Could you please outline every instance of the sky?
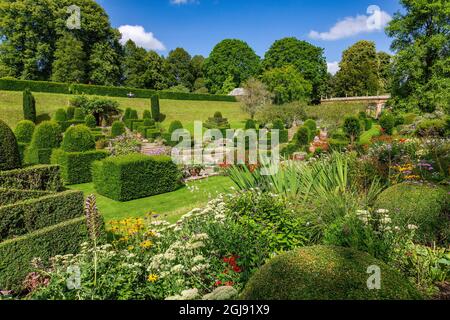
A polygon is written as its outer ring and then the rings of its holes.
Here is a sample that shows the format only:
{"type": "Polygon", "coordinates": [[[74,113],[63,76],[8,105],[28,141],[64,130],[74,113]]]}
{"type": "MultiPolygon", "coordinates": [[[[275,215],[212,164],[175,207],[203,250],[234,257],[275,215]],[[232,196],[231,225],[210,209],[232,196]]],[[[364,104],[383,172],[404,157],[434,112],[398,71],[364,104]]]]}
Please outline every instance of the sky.
{"type": "Polygon", "coordinates": [[[244,40],[252,47],[259,56],[263,57],[274,41],[286,37],[295,37],[309,42],[324,49],[330,72],[335,73],[343,51],[359,40],[370,40],[376,43],[378,51],[390,52],[391,41],[384,32],[384,28],[392,18],[393,14],[402,8],[397,0],[191,0],[96,0],[109,14],[113,26],[122,32],[122,42],[131,39],[141,46],[149,50],[155,50],[164,56],[177,47],[185,48],[191,55],[200,54],[207,57],[217,43],[226,38],[232,38],[244,40]]]}

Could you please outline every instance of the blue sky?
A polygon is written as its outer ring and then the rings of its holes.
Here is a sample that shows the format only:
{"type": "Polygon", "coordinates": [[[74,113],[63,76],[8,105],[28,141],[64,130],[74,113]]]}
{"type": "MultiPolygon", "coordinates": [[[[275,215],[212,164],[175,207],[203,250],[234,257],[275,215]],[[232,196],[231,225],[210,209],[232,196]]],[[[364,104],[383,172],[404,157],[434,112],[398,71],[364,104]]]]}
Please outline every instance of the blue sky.
{"type": "Polygon", "coordinates": [[[355,42],[362,39],[375,41],[378,50],[389,51],[391,41],[385,34],[382,27],[386,25],[390,17],[401,8],[397,0],[316,0],[310,1],[300,0],[137,0],[98,0],[110,16],[113,26],[120,29],[126,38],[131,38],[148,49],[155,49],[164,56],[175,47],[184,47],[191,55],[200,54],[207,56],[217,43],[226,38],[237,38],[245,41],[262,57],[273,42],[278,39],[289,36],[293,36],[310,42],[325,49],[325,56],[330,63],[339,61],[344,50],[355,42]],[[368,6],[375,5],[380,8],[379,26],[367,29],[365,22],[372,14],[367,12],[368,6]]]}

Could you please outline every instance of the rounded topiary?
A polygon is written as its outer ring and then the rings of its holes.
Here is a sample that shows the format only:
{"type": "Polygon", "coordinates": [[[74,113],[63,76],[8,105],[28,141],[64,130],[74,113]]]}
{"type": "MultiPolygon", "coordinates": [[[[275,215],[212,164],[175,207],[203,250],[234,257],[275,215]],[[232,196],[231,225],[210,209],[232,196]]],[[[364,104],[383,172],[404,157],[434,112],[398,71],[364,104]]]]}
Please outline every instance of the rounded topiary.
{"type": "Polygon", "coordinates": [[[75,108],[74,115],[74,120],[81,121],[83,121],[85,117],[85,115],[83,109],[79,108],[75,108]]]}
{"type": "Polygon", "coordinates": [[[256,272],[247,284],[240,298],[246,300],[403,300],[420,299],[421,295],[401,274],[384,263],[364,253],[348,248],[329,246],[314,246],[303,248],[277,256],[256,272]],[[368,290],[368,280],[371,275],[367,269],[372,266],[378,266],[381,270],[381,285],[379,290],[368,290]]]}
{"type": "Polygon", "coordinates": [[[62,140],[62,134],[61,127],[56,122],[52,121],[45,121],[38,125],[35,129],[31,143],[31,147],[37,149],[48,149],[59,148],[62,140]]]}
{"type": "Polygon", "coordinates": [[[128,119],[134,120],[138,120],[139,119],[137,110],[132,109],[131,111],[128,119]]]}
{"type": "Polygon", "coordinates": [[[92,129],[96,128],[97,124],[96,117],[90,114],[86,116],[85,119],[84,118],[87,127],[92,129]]]}
{"type": "Polygon", "coordinates": [[[152,119],[150,119],[146,118],[145,120],[144,118],[143,125],[145,127],[151,127],[155,126],[155,121],[152,119]]]}
{"type": "Polygon", "coordinates": [[[182,129],[183,129],[183,126],[181,122],[177,120],[176,120],[172,122],[171,123],[169,127],[169,133],[171,134],[177,130],[182,129]]]}
{"type": "Polygon", "coordinates": [[[285,125],[283,121],[280,119],[276,119],[273,123],[273,129],[279,130],[283,130],[285,129],[285,125]]]}
{"type": "Polygon", "coordinates": [[[60,108],[61,109],[56,110],[55,114],[53,118],[54,121],[61,122],[67,121],[68,119],[66,111],[64,109],[60,108]]]}
{"type": "Polygon", "coordinates": [[[418,228],[416,232],[416,240],[426,243],[444,238],[448,235],[449,231],[448,215],[450,212],[450,197],[444,189],[436,186],[407,183],[403,183],[391,187],[385,190],[378,198],[375,204],[376,209],[385,209],[389,210],[393,224],[403,227],[410,225],[416,225],[418,228]]]}
{"type": "Polygon", "coordinates": [[[390,113],[384,113],[381,117],[379,121],[379,123],[382,128],[386,134],[391,135],[393,134],[393,131],[395,127],[395,117],[390,113]]]}
{"type": "Polygon", "coordinates": [[[20,154],[18,145],[16,137],[13,132],[6,123],[0,120],[0,171],[5,170],[10,170],[18,168],[21,166],[20,154]]]}
{"type": "Polygon", "coordinates": [[[36,126],[32,121],[28,120],[21,120],[17,125],[14,132],[18,142],[27,144],[31,142],[34,131],[36,126]]]}
{"type": "Polygon", "coordinates": [[[65,133],[61,146],[62,150],[69,152],[82,152],[92,150],[94,150],[96,146],[95,144],[95,140],[90,130],[87,126],[83,125],[71,126],[65,133]]]}
{"type": "Polygon", "coordinates": [[[351,143],[354,143],[356,139],[360,136],[362,130],[360,121],[357,117],[353,116],[350,116],[345,118],[343,128],[344,133],[351,139],[351,143]]]}
{"type": "Polygon", "coordinates": [[[126,128],[124,123],[120,121],[115,121],[112,125],[111,132],[111,136],[114,138],[122,135],[126,132],[126,128]]]}
{"type": "Polygon", "coordinates": [[[298,146],[306,146],[309,144],[310,140],[311,133],[308,127],[304,126],[303,126],[299,128],[296,134],[296,142],[298,146]]]}
{"type": "Polygon", "coordinates": [[[312,133],[315,135],[317,131],[317,125],[315,121],[311,119],[309,119],[305,121],[304,126],[306,126],[311,132],[312,133]]]}
{"type": "Polygon", "coordinates": [[[250,119],[248,121],[247,119],[245,126],[245,130],[256,129],[256,124],[254,120],[250,119]]]}
{"type": "Polygon", "coordinates": [[[144,110],[143,115],[143,119],[152,119],[152,116],[150,111],[148,110],[144,110]]]}
{"type": "Polygon", "coordinates": [[[214,118],[217,119],[222,119],[223,117],[221,112],[218,111],[214,113],[214,118]]]}
{"type": "Polygon", "coordinates": [[[75,111],[75,107],[71,106],[69,106],[68,108],[67,106],[67,110],[66,112],[67,116],[67,120],[73,120],[74,118],[75,111]]]}

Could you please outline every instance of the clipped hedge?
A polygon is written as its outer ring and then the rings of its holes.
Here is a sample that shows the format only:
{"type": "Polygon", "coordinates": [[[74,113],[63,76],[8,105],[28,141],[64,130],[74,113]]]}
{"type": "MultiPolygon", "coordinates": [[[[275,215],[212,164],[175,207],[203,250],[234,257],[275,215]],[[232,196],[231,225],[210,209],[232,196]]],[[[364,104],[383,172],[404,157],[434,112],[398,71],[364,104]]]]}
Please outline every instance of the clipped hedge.
{"type": "Polygon", "coordinates": [[[126,128],[124,123],[120,121],[116,121],[114,122],[113,122],[111,130],[111,135],[114,139],[115,138],[122,135],[126,132],[126,128]]]}
{"type": "Polygon", "coordinates": [[[40,165],[7,171],[0,171],[0,188],[27,190],[56,191],[54,192],[64,190],[63,182],[60,175],[60,167],[52,165],[40,165]]]}
{"type": "Polygon", "coordinates": [[[69,128],[65,133],[63,140],[61,144],[61,149],[67,152],[82,152],[91,150],[95,149],[95,141],[93,136],[89,128],[83,125],[78,125],[69,128]]]}
{"type": "Polygon", "coordinates": [[[60,146],[62,139],[62,133],[61,128],[57,122],[51,121],[45,121],[36,127],[35,131],[34,131],[32,140],[30,145],[27,149],[25,153],[25,162],[32,164],[50,164],[52,149],[57,148],[60,146]]]}
{"type": "Polygon", "coordinates": [[[57,225],[42,229],[15,239],[7,240],[0,243],[0,287],[3,290],[12,290],[18,293],[23,289],[23,281],[29,272],[33,271],[31,264],[32,259],[37,258],[41,258],[43,262],[56,255],[75,254],[79,251],[80,244],[88,240],[85,216],[63,222],[57,225]]]}
{"type": "Polygon", "coordinates": [[[3,206],[11,204],[30,199],[34,199],[46,196],[52,193],[51,191],[30,190],[8,189],[4,189],[0,188],[0,206],[3,206]]]}
{"type": "Polygon", "coordinates": [[[28,144],[31,142],[34,131],[36,126],[35,125],[32,121],[28,120],[21,120],[17,125],[14,131],[14,133],[19,143],[24,143],[28,144]]]}
{"type": "Polygon", "coordinates": [[[406,226],[410,224],[418,226],[416,233],[416,240],[425,243],[447,238],[450,234],[449,218],[450,210],[450,197],[444,188],[430,185],[423,185],[407,183],[402,183],[391,187],[380,194],[375,204],[376,209],[386,209],[390,211],[390,216],[394,225],[406,226]]]}
{"type": "Polygon", "coordinates": [[[143,125],[144,120],[133,119],[129,119],[125,121],[125,123],[126,127],[132,131],[136,131],[138,128],[138,127],[143,125]]]}
{"type": "Polygon", "coordinates": [[[69,185],[76,184],[87,183],[92,181],[92,163],[95,161],[101,160],[109,156],[109,152],[102,150],[96,150],[81,152],[66,152],[61,149],[54,149],[50,163],[59,165],[61,168],[61,176],[65,183],[69,185]]]}
{"type": "Polygon", "coordinates": [[[128,93],[134,94],[136,98],[150,98],[157,93],[161,99],[182,100],[214,101],[237,102],[236,98],[232,96],[204,94],[171,92],[167,91],[158,91],[146,89],[140,89],[121,87],[114,87],[78,84],[70,84],[50,82],[40,81],[18,80],[6,79],[0,79],[0,90],[17,91],[23,91],[27,88],[34,92],[42,92],[68,94],[83,94],[116,97],[127,97],[128,93]]]}
{"type": "Polygon", "coordinates": [[[279,255],[271,260],[267,264],[257,271],[247,284],[241,296],[245,300],[401,300],[422,299],[420,293],[399,273],[384,263],[365,253],[346,248],[327,246],[312,246],[279,255]],[[367,271],[369,266],[377,266],[381,268],[381,290],[368,290],[367,282],[370,275],[367,271]]]}
{"type": "Polygon", "coordinates": [[[6,123],[0,120],[0,170],[9,170],[19,168],[21,165],[21,158],[17,140],[13,132],[6,123]]]}
{"type": "Polygon", "coordinates": [[[30,199],[0,207],[0,241],[24,235],[31,232],[57,224],[64,221],[76,218],[83,215],[83,208],[84,196],[82,191],[66,191],[65,192],[57,193],[38,198],[30,199]]]}
{"type": "Polygon", "coordinates": [[[155,139],[162,136],[161,130],[160,129],[156,129],[155,126],[150,126],[148,127],[144,126],[140,126],[137,131],[146,139],[155,139]]]}
{"type": "Polygon", "coordinates": [[[93,179],[95,188],[99,194],[118,201],[128,201],[173,191],[178,188],[181,174],[176,165],[172,161],[170,157],[164,156],[156,156],[152,157],[140,154],[133,154],[124,156],[108,158],[102,161],[95,162],[93,165],[93,179]]]}

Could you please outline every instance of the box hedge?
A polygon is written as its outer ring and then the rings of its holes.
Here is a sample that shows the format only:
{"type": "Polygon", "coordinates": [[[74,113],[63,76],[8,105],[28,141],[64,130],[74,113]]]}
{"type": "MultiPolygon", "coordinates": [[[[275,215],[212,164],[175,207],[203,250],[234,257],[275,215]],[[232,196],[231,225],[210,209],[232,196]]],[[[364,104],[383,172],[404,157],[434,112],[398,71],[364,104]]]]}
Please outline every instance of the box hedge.
{"type": "Polygon", "coordinates": [[[126,127],[132,131],[136,131],[138,128],[138,127],[143,125],[144,120],[133,119],[129,119],[125,121],[125,123],[126,127]]]}
{"type": "Polygon", "coordinates": [[[57,193],[34,199],[30,199],[0,207],[0,241],[19,236],[69,220],[83,215],[83,206],[84,196],[81,191],[64,191],[66,192],[57,193]]]}
{"type": "Polygon", "coordinates": [[[128,201],[173,191],[178,188],[181,174],[176,165],[172,161],[170,157],[164,156],[156,156],[152,157],[140,154],[133,154],[124,156],[108,158],[102,161],[95,162],[93,165],[93,179],[95,187],[98,193],[109,198],[119,201],[128,201]]]}
{"type": "Polygon", "coordinates": [[[19,168],[21,165],[21,158],[17,140],[13,132],[6,123],[0,120],[0,170],[9,170],[19,168]]]}
{"type": "Polygon", "coordinates": [[[39,230],[17,238],[4,241],[0,243],[0,288],[3,290],[11,290],[20,293],[23,288],[23,281],[28,273],[32,271],[31,261],[35,258],[41,258],[43,262],[56,255],[75,254],[79,251],[80,244],[88,240],[85,216],[66,221],[56,225],[39,230]]]}
{"type": "Polygon", "coordinates": [[[76,184],[87,183],[92,181],[92,163],[95,161],[101,160],[109,156],[109,152],[102,150],[95,150],[83,152],[66,152],[61,149],[55,149],[52,154],[51,163],[61,166],[61,174],[65,183],[69,185],[76,184]]]}
{"type": "Polygon", "coordinates": [[[6,189],[0,188],[0,206],[3,206],[16,203],[22,201],[30,199],[34,199],[49,195],[54,193],[50,191],[30,190],[10,189],[6,189]]]}
{"type": "Polygon", "coordinates": [[[12,189],[29,190],[54,191],[60,191],[64,189],[63,182],[60,175],[60,167],[53,165],[40,165],[5,171],[0,171],[0,188],[12,189]]]}
{"type": "Polygon", "coordinates": [[[236,98],[232,96],[220,95],[185,93],[163,91],[159,91],[144,89],[140,89],[121,87],[114,87],[78,84],[70,84],[50,82],[40,81],[18,80],[8,79],[0,79],[0,90],[17,91],[23,91],[28,88],[34,92],[42,92],[68,94],[83,94],[116,97],[126,97],[131,92],[137,98],[151,98],[154,94],[158,93],[161,99],[182,100],[216,101],[236,102],[236,98]]]}

